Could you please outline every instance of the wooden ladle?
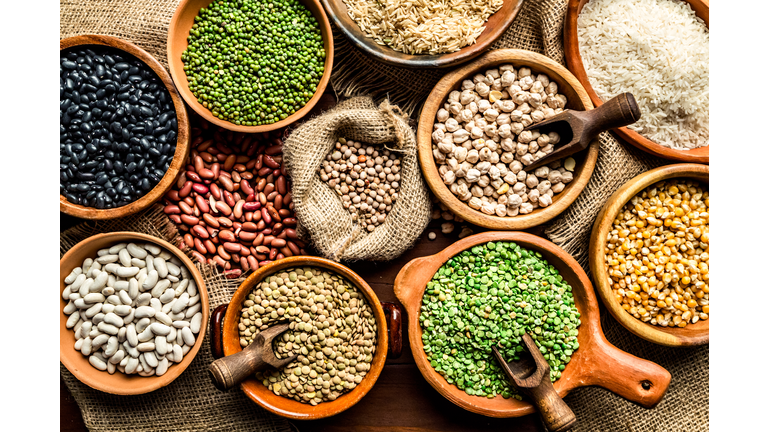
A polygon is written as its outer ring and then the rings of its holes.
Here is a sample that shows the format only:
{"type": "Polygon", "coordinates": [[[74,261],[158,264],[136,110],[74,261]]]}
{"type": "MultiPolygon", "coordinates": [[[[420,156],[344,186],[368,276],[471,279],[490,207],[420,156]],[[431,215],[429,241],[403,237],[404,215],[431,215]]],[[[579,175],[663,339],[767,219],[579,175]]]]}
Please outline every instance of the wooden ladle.
{"type": "Polygon", "coordinates": [[[290,328],[288,322],[270,327],[255,336],[253,342],[241,351],[235,354],[217,359],[209,367],[209,373],[215,387],[223,391],[228,390],[241,382],[257,371],[272,367],[276,369],[280,369],[296,359],[297,355],[282,359],[276,357],[272,347],[272,340],[290,328]]]}
{"type": "Polygon", "coordinates": [[[567,110],[541,122],[529,125],[524,130],[538,129],[540,133],[557,132],[560,136],[560,142],[552,153],[536,160],[524,168],[528,171],[583,150],[587,148],[592,140],[601,132],[635,123],[641,116],[640,110],[634,97],[631,93],[622,93],[600,106],[592,110],[584,111],[567,110]]]}
{"type": "Polygon", "coordinates": [[[556,392],[550,378],[550,367],[531,337],[526,333],[521,338],[527,350],[520,353],[520,360],[509,362],[505,361],[498,349],[494,346],[492,350],[494,355],[513,386],[532,399],[533,403],[537,408],[549,432],[562,432],[571,429],[576,423],[576,418],[573,412],[556,392]]]}

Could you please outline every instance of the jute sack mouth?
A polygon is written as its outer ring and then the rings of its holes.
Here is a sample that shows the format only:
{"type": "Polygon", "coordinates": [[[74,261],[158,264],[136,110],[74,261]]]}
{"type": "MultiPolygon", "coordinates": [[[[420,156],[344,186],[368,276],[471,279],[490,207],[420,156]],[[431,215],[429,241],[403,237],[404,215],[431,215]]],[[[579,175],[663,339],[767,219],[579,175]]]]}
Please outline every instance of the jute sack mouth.
{"type": "Polygon", "coordinates": [[[298,232],[301,238],[314,246],[319,254],[335,261],[387,261],[396,258],[413,245],[430,220],[430,199],[418,164],[416,139],[407,119],[399,109],[385,101],[376,107],[370,97],[356,97],[345,100],[332,109],[298,127],[283,144],[284,163],[292,180],[292,197],[299,226],[298,232]],[[355,221],[349,211],[343,207],[341,198],[331,187],[320,179],[318,171],[323,161],[341,137],[389,149],[401,158],[400,182],[398,197],[383,223],[369,233],[363,224],[355,221]]]}

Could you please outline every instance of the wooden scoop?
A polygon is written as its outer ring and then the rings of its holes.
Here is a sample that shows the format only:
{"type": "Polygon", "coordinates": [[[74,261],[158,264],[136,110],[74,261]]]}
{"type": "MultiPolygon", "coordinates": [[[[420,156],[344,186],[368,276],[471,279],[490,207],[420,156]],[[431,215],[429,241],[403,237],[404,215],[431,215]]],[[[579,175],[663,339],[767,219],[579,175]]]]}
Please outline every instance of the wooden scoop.
{"type": "Polygon", "coordinates": [[[553,152],[525,167],[526,171],[532,170],[543,165],[573,154],[587,148],[590,142],[601,132],[635,123],[642,115],[633,95],[629,93],[622,93],[597,108],[587,111],[579,111],[567,110],[541,122],[530,125],[523,130],[538,129],[540,133],[557,132],[560,136],[560,141],[553,152]]]}
{"type": "Polygon", "coordinates": [[[276,369],[280,369],[296,359],[296,355],[281,360],[276,357],[272,348],[272,340],[290,328],[288,323],[283,323],[266,329],[255,336],[253,342],[240,352],[232,355],[220,358],[212,362],[209,368],[209,373],[215,387],[223,391],[228,390],[241,382],[259,370],[263,370],[271,366],[276,369]]]}
{"type": "Polygon", "coordinates": [[[551,432],[561,432],[571,429],[576,423],[576,417],[572,411],[556,392],[550,378],[550,367],[533,340],[527,333],[521,336],[528,353],[522,351],[520,360],[506,363],[496,346],[492,347],[494,355],[512,384],[523,393],[531,398],[534,404],[538,409],[547,428],[551,432]]]}

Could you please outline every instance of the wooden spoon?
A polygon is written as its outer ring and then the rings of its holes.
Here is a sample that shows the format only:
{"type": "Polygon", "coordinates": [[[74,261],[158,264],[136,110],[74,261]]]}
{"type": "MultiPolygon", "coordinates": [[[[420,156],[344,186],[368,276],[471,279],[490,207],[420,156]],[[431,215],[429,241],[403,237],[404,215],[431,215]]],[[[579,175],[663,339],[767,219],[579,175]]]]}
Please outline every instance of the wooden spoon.
{"type": "Polygon", "coordinates": [[[269,328],[256,335],[252,343],[238,353],[215,360],[209,367],[209,373],[215,387],[223,391],[228,390],[241,382],[257,371],[266,369],[271,366],[276,369],[280,369],[296,359],[297,355],[282,359],[276,357],[272,348],[272,340],[290,328],[288,323],[283,323],[269,328]]]}
{"type": "Polygon", "coordinates": [[[515,387],[532,399],[540,414],[548,430],[552,432],[561,432],[571,429],[576,423],[576,418],[573,412],[556,392],[550,378],[550,367],[531,337],[526,333],[521,337],[528,352],[520,352],[521,360],[509,362],[505,361],[498,349],[494,346],[491,350],[510,381],[515,387]]]}
{"type": "Polygon", "coordinates": [[[566,143],[560,145],[551,153],[525,167],[525,171],[529,171],[546,164],[570,155],[587,148],[590,142],[601,132],[607,130],[625,126],[633,123],[640,119],[641,115],[640,110],[634,97],[631,93],[622,93],[597,108],[587,111],[581,111],[567,110],[541,122],[530,125],[523,130],[538,129],[540,133],[557,132],[560,136],[560,143],[566,143]]]}

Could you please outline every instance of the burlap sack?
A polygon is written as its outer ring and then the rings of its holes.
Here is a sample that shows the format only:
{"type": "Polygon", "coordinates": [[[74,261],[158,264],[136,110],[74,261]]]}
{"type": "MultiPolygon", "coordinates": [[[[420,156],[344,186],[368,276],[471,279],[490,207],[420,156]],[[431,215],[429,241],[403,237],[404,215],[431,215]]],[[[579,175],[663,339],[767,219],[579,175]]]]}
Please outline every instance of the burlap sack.
{"type": "Polygon", "coordinates": [[[418,164],[415,136],[406,119],[397,114],[400,110],[385,101],[377,108],[369,97],[355,97],[340,103],[333,109],[303,124],[292,132],[283,145],[284,162],[292,180],[292,198],[301,229],[298,233],[322,255],[335,261],[389,261],[399,256],[410,247],[426,227],[430,219],[430,201],[418,164]],[[341,137],[387,148],[397,153],[401,159],[401,178],[397,200],[383,223],[368,233],[366,226],[353,220],[351,213],[343,207],[341,199],[333,189],[319,178],[318,170],[326,156],[341,137]]]}

